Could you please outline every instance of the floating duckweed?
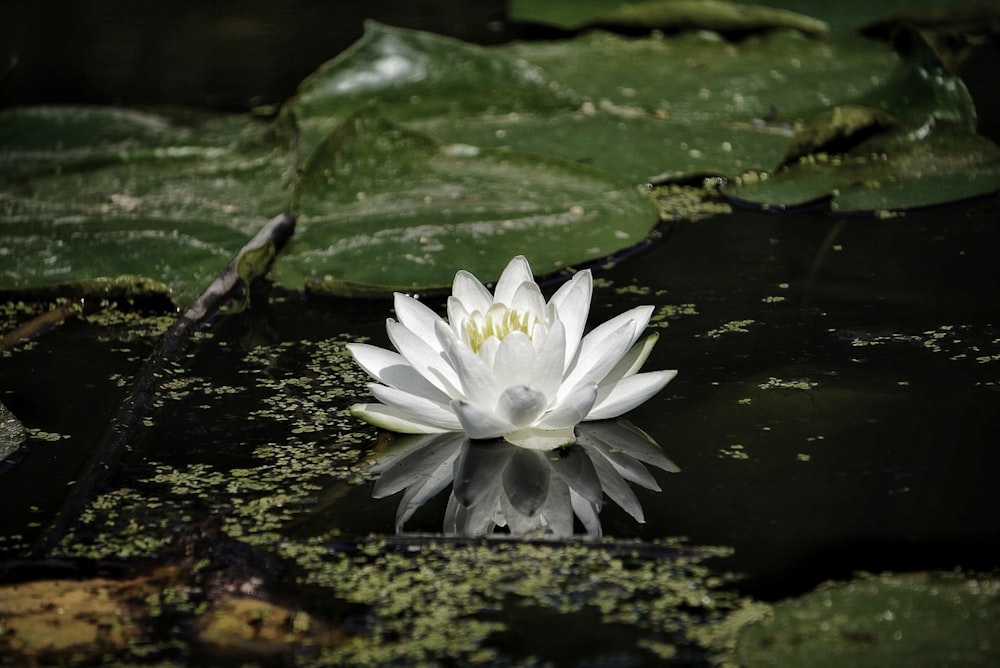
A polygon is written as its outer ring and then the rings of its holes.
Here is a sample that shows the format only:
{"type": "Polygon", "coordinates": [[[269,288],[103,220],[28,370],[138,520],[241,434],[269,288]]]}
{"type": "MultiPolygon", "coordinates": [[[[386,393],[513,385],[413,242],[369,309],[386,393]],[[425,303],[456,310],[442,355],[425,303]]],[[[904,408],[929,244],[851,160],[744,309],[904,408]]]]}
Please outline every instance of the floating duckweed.
{"type": "Polygon", "coordinates": [[[336,648],[328,648],[314,660],[317,665],[433,665],[444,660],[473,665],[497,660],[490,638],[508,629],[512,615],[530,614],[531,609],[568,614],[592,609],[605,624],[632,624],[642,636],[636,646],[656,657],[670,656],[672,646],[694,644],[720,663],[733,649],[739,628],[766,615],[767,606],[758,605],[753,612],[700,562],[708,557],[725,555],[729,551],[716,548],[686,548],[677,543],[659,544],[660,555],[649,559],[592,544],[545,545],[500,541],[486,541],[469,545],[427,544],[395,550],[377,538],[349,553],[332,551],[317,538],[307,543],[282,543],[281,554],[301,566],[303,584],[323,587],[335,597],[370,607],[370,632],[336,648]]]}
{"type": "Polygon", "coordinates": [[[683,185],[672,183],[652,187],[653,195],[662,220],[680,220],[699,221],[718,215],[731,213],[731,206],[721,199],[718,193],[718,185],[714,179],[706,179],[706,183],[701,187],[683,185]]]}
{"type": "Polygon", "coordinates": [[[71,435],[50,432],[35,428],[27,428],[26,430],[30,438],[48,442],[57,442],[64,439],[69,439],[71,435]]]}
{"type": "Polygon", "coordinates": [[[828,330],[839,340],[846,341],[853,347],[860,348],[896,344],[910,345],[931,353],[947,355],[949,360],[956,361],[970,360],[979,363],[988,363],[1000,360],[1000,352],[991,352],[989,348],[996,348],[999,342],[994,338],[989,338],[974,331],[972,327],[965,325],[942,325],[936,328],[915,333],[893,332],[871,332],[851,330],[828,330]]]}
{"type": "Polygon", "coordinates": [[[659,307],[657,309],[651,317],[649,326],[663,328],[669,326],[669,320],[676,320],[684,316],[699,315],[695,304],[689,303],[683,304],[666,304],[659,307]]]}
{"type": "Polygon", "coordinates": [[[648,286],[641,286],[633,284],[619,287],[614,289],[614,293],[622,295],[627,294],[639,296],[648,296],[650,295],[661,296],[667,293],[667,289],[660,289],[654,290],[648,286]]]}
{"type": "Polygon", "coordinates": [[[725,323],[718,328],[710,330],[703,335],[710,338],[720,338],[723,334],[738,333],[746,333],[750,331],[746,328],[755,322],[753,319],[748,319],[744,320],[738,320],[725,323]]]}
{"type": "Polygon", "coordinates": [[[169,425],[172,411],[183,412],[190,406],[212,409],[235,397],[241,402],[257,404],[249,419],[270,420],[288,425],[284,439],[247,445],[248,465],[226,469],[204,462],[181,464],[150,462],[148,472],[132,481],[128,489],[115,490],[99,497],[86,509],[80,534],[67,537],[60,552],[80,556],[149,555],[171,539],[179,523],[210,517],[221,517],[225,533],[249,543],[274,545],[290,523],[315,510],[316,499],[342,483],[359,484],[369,477],[366,468],[360,465],[373,438],[373,429],[356,424],[347,408],[367,394],[367,379],[362,377],[347,354],[344,340],[335,340],[290,342],[250,349],[236,371],[254,382],[244,386],[219,384],[185,372],[181,367],[169,367],[161,384],[165,390],[155,422],[169,425]],[[144,525],[138,533],[132,527],[134,517],[141,517],[144,525]]]}
{"type": "Polygon", "coordinates": [[[818,387],[819,383],[805,379],[789,379],[787,380],[774,377],[770,377],[767,381],[758,385],[759,389],[766,390],[780,389],[787,390],[809,390],[818,387]]]}
{"type": "Polygon", "coordinates": [[[749,455],[742,444],[733,444],[726,448],[720,448],[719,453],[719,458],[728,458],[736,460],[749,460],[749,455]]]}

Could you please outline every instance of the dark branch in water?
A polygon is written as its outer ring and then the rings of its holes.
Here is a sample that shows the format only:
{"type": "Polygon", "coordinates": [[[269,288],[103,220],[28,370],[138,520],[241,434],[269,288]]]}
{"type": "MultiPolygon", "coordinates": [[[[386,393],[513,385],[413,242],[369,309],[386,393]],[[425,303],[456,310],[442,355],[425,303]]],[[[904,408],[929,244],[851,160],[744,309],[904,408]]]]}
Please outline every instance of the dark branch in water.
{"type": "Polygon", "coordinates": [[[295,216],[284,213],[270,220],[251,241],[247,243],[212,283],[179,317],[162,337],[138,374],[105,436],[91,454],[50,526],[33,547],[33,556],[48,556],[65,536],[86,506],[111,478],[131,450],[132,442],[148,412],[153,410],[154,399],[171,363],[177,361],[188,345],[195,330],[204,325],[235,299],[245,306],[249,295],[249,285],[266,274],[275,256],[291,236],[295,227],[295,216]]]}

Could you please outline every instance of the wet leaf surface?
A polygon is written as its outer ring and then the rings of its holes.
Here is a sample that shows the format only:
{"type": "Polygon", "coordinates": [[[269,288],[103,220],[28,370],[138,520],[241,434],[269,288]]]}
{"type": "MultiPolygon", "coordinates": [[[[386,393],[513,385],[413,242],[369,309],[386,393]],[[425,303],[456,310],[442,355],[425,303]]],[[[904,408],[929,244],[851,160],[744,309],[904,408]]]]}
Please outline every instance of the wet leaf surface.
{"type": "Polygon", "coordinates": [[[312,289],[341,294],[448,287],[456,271],[463,268],[482,276],[497,276],[510,258],[523,251],[540,275],[595,260],[642,242],[657,223],[657,212],[651,201],[631,186],[604,173],[566,161],[506,151],[483,150],[467,145],[445,144],[397,125],[372,112],[364,112],[347,120],[315,151],[305,166],[295,195],[302,233],[279,263],[276,279],[291,286],[306,280],[312,289]]]}
{"type": "Polygon", "coordinates": [[[1000,583],[991,578],[953,574],[914,573],[901,575],[889,574],[863,576],[847,582],[826,584],[815,591],[775,606],[772,617],[745,629],[740,637],[738,652],[742,666],[796,665],[825,666],[895,664],[915,664],[990,666],[1000,659],[1000,650],[994,642],[1000,629],[997,601],[1000,596],[1000,583]]]}

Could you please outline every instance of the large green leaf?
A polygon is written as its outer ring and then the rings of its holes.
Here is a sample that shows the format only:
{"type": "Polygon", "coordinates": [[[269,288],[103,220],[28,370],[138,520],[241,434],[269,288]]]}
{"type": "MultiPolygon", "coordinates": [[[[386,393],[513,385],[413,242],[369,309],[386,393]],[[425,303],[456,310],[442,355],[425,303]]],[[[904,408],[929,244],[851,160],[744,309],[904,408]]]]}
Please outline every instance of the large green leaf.
{"type": "Polygon", "coordinates": [[[268,217],[287,208],[291,155],[277,127],[242,117],[182,114],[168,116],[110,109],[62,107],[17,109],[0,113],[0,201],[3,207],[0,222],[0,288],[22,288],[103,276],[142,275],[168,283],[182,301],[199,293],[268,217]]]}
{"type": "Polygon", "coordinates": [[[528,112],[550,112],[575,108],[578,102],[556,86],[535,67],[522,60],[507,57],[498,52],[429,33],[392,27],[368,20],[362,38],[346,51],[323,65],[301,83],[294,98],[286,105],[285,112],[294,116],[301,130],[301,156],[307,157],[327,133],[361,106],[376,100],[396,121],[430,118],[459,119],[484,115],[490,116],[528,112]]]}
{"type": "Polygon", "coordinates": [[[617,0],[585,0],[581,2],[550,1],[540,3],[514,0],[510,3],[512,16],[524,20],[531,20],[565,29],[574,30],[594,26],[613,26],[626,28],[664,29],[697,28],[727,32],[742,32],[781,28],[797,29],[809,34],[822,34],[828,29],[824,22],[795,12],[766,6],[762,4],[744,4],[719,0],[650,0],[624,3],[617,0]]]}
{"type": "Polygon", "coordinates": [[[444,143],[391,122],[371,109],[366,109],[342,123],[309,158],[294,195],[301,231],[281,259],[275,273],[278,279],[291,285],[306,279],[314,288],[338,294],[363,294],[398,289],[416,290],[447,286],[458,269],[465,268],[486,280],[494,279],[512,255],[525,254],[540,275],[614,253],[642,241],[657,221],[655,206],[631,185],[591,168],[545,156],[481,149],[469,145],[444,143]]]}
{"type": "MultiPolygon", "coordinates": [[[[705,34],[683,34],[671,37],[630,38],[594,31],[574,39],[513,44],[502,48],[505,53],[540,66],[551,78],[589,102],[573,112],[464,119],[460,122],[421,121],[420,127],[448,140],[515,149],[538,151],[588,163],[639,183],[662,174],[679,176],[711,172],[733,177],[750,168],[770,169],[778,165],[794,133],[794,124],[837,105],[857,101],[893,108],[897,96],[896,71],[901,67],[899,58],[883,44],[850,36],[822,43],[791,32],[780,32],[732,43],[705,34]]],[[[967,95],[962,104],[971,108],[967,95]]]]}
{"type": "Polygon", "coordinates": [[[978,19],[978,27],[988,27],[982,19],[992,17],[990,5],[996,6],[996,0],[981,1],[973,3],[951,3],[941,0],[935,6],[926,0],[837,0],[760,0],[756,2],[725,2],[690,0],[528,0],[509,0],[508,15],[513,20],[543,24],[569,30],[595,24],[609,25],[617,15],[635,16],[630,25],[647,28],[651,18],[657,18],[658,28],[685,27],[716,29],[730,24],[730,30],[757,30],[771,28],[791,27],[812,32],[817,21],[827,24],[832,30],[850,30],[866,24],[886,23],[882,18],[893,14],[891,20],[904,20],[925,25],[942,21],[954,21],[956,17],[978,19]]]}
{"type": "Polygon", "coordinates": [[[724,187],[723,191],[732,200],[765,208],[781,209],[805,205],[829,196],[831,209],[843,213],[879,213],[966,199],[1000,190],[1000,152],[992,142],[970,133],[945,126],[919,138],[900,132],[869,139],[844,155],[832,156],[825,153],[807,155],[787,167],[765,177],[749,174],[724,187]]]}
{"type": "Polygon", "coordinates": [[[554,79],[592,102],[592,109],[567,117],[492,119],[441,126],[426,123],[422,126],[448,139],[500,147],[538,150],[586,162],[641,182],[654,176],[682,178],[707,173],[721,175],[740,185],[732,196],[770,207],[786,207],[833,195],[833,207],[848,211],[866,207],[897,210],[989,193],[1000,188],[996,146],[975,134],[975,107],[960,79],[946,72],[917,34],[901,44],[901,56],[882,43],[846,34],[821,42],[784,31],[732,43],[696,34],[637,39],[592,32],[572,40],[513,45],[504,49],[541,67],[554,79]],[[857,161],[827,160],[822,167],[825,184],[812,169],[776,173],[784,163],[811,153],[835,153],[860,143],[877,130],[884,134],[881,147],[892,148],[891,159],[868,160],[859,180],[857,161]],[[861,180],[868,192],[864,197],[843,184],[861,180]],[[845,109],[868,109],[848,123],[845,109]],[[823,147],[807,145],[827,135],[823,147]],[[880,184],[873,197],[871,184],[880,184]]]}

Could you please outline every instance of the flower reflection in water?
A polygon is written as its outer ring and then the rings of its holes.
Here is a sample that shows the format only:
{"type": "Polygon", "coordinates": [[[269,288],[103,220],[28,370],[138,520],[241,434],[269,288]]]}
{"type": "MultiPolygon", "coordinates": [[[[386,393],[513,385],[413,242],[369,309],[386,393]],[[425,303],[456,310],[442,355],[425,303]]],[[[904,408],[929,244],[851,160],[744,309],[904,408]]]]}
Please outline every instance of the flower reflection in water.
{"type": "Polygon", "coordinates": [[[517,447],[501,439],[471,441],[463,432],[400,437],[395,447],[376,462],[373,471],[379,476],[372,495],[381,499],[405,490],[398,508],[395,528],[398,533],[421,505],[448,487],[452,487],[443,526],[446,535],[483,536],[505,527],[514,536],[570,537],[574,532],[574,516],[578,519],[590,538],[600,538],[602,531],[599,515],[605,495],[639,522],[644,522],[643,510],[629,483],[658,492],[660,488],[646,464],[672,473],[679,470],[648,435],[625,421],[600,421],[578,425],[576,444],[544,452],[517,447]]]}

